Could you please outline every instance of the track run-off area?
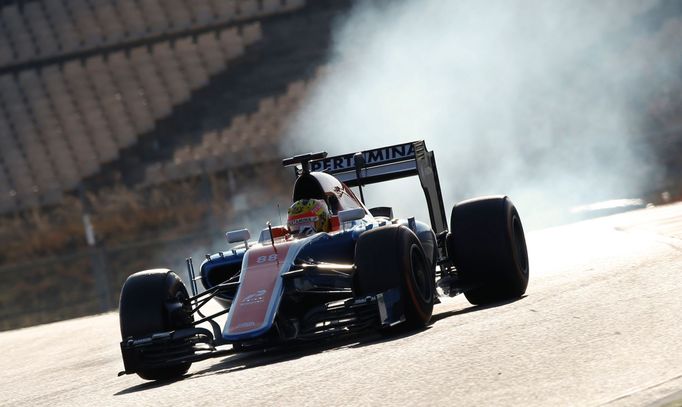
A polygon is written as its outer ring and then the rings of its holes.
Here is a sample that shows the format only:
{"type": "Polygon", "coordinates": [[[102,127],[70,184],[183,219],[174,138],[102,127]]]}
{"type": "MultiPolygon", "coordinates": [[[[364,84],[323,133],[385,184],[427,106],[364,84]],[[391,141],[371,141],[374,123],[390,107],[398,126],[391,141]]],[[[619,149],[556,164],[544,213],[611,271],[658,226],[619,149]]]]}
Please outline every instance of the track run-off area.
{"type": "Polygon", "coordinates": [[[123,368],[118,346],[120,339],[117,312],[0,333],[0,406],[54,405],[83,406],[99,405],[221,405],[244,406],[269,405],[519,405],[636,406],[663,405],[682,398],[682,203],[631,212],[528,233],[531,274],[527,295],[518,301],[489,307],[472,307],[464,297],[446,298],[435,307],[433,322],[427,330],[388,338],[373,334],[288,350],[235,354],[194,364],[185,379],[168,383],[146,382],[134,375],[116,377],[123,368]]]}

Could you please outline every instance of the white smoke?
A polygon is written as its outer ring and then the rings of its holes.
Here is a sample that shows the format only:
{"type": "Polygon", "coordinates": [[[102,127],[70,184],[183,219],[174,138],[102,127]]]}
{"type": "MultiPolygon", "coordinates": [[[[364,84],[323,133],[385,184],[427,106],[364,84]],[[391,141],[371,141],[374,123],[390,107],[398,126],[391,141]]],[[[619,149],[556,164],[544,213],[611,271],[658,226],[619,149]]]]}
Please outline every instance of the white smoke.
{"type": "MultiPolygon", "coordinates": [[[[446,206],[466,198],[490,193],[511,195],[527,224],[536,226],[559,222],[570,206],[612,198],[637,197],[654,183],[658,169],[641,134],[646,112],[639,102],[653,80],[651,64],[642,63],[644,49],[652,58],[650,47],[637,45],[641,38],[657,38],[641,25],[639,16],[657,7],[657,1],[621,0],[524,1],[406,0],[361,2],[338,24],[329,58],[330,72],[319,81],[291,126],[282,154],[324,150],[334,155],[424,138],[428,148],[435,151],[446,206]]],[[[393,205],[398,215],[425,217],[417,180],[367,187],[368,206],[393,205]]],[[[678,46],[654,54],[659,67],[680,57],[678,46]]],[[[680,35],[665,40],[679,43],[680,35]]]]}

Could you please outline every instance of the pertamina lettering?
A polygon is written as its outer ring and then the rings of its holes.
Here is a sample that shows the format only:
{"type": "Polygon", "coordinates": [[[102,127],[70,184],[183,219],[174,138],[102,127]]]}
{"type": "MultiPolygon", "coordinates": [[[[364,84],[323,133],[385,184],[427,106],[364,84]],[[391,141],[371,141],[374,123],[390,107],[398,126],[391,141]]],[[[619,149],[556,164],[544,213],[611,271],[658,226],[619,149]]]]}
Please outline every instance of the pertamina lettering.
{"type": "MultiPolygon", "coordinates": [[[[415,158],[414,143],[406,143],[406,144],[391,146],[362,152],[366,166],[373,166],[411,159],[415,158]]],[[[343,155],[310,162],[311,171],[323,171],[333,173],[345,170],[350,170],[354,168],[354,154],[349,154],[343,155]]]]}

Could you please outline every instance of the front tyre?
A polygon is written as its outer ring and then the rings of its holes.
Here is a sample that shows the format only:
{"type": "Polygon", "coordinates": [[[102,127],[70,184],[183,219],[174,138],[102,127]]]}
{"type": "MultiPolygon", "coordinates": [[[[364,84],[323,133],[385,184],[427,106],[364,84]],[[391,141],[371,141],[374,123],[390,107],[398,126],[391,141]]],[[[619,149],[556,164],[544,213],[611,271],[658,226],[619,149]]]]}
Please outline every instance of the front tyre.
{"type": "Polygon", "coordinates": [[[451,218],[452,237],[449,241],[448,251],[462,280],[475,287],[464,292],[468,301],[475,305],[482,305],[521,297],[526,292],[529,276],[529,264],[524,231],[518,212],[509,198],[505,196],[473,199],[456,204],[453,208],[451,218]]]}
{"type": "Polygon", "coordinates": [[[357,268],[357,290],[360,295],[375,295],[394,288],[399,288],[405,319],[404,327],[410,329],[417,329],[425,327],[430,321],[433,310],[435,295],[435,281],[434,270],[427,258],[420,242],[416,235],[409,229],[403,226],[393,225],[370,230],[364,233],[359,237],[356,247],[355,260],[357,268]]]}
{"type": "MultiPolygon", "coordinates": [[[[163,269],[156,269],[138,272],[128,277],[121,290],[119,313],[121,335],[123,340],[130,337],[137,338],[149,336],[153,334],[190,327],[193,321],[190,305],[188,301],[189,296],[184,284],[177,274],[169,270],[163,269]]],[[[189,370],[191,363],[181,363],[157,368],[150,368],[137,372],[140,377],[147,380],[169,380],[179,378],[189,370]]]]}

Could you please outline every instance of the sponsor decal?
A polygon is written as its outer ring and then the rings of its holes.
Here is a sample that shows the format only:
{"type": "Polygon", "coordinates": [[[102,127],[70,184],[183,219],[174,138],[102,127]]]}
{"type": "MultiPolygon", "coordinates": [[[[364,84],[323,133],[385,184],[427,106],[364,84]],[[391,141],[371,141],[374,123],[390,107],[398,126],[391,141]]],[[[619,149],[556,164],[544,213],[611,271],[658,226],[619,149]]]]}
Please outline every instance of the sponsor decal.
{"type": "Polygon", "coordinates": [[[248,295],[242,298],[239,303],[241,307],[242,306],[261,303],[264,302],[265,298],[265,293],[266,295],[267,291],[268,290],[262,289],[254,293],[248,295]]]}
{"type": "MultiPolygon", "coordinates": [[[[410,143],[399,145],[391,146],[362,152],[365,162],[367,167],[415,158],[414,144],[410,143]]],[[[354,153],[332,157],[320,160],[310,162],[311,171],[324,171],[332,173],[341,171],[354,169],[354,153]]]]}
{"type": "Polygon", "coordinates": [[[308,224],[312,223],[313,224],[319,220],[319,216],[305,216],[307,217],[303,217],[294,219],[290,219],[288,223],[291,225],[295,225],[304,224],[308,223],[308,224]]]}
{"type": "Polygon", "coordinates": [[[234,304],[228,315],[228,323],[226,327],[226,332],[231,335],[239,334],[256,330],[265,325],[273,316],[276,311],[274,307],[277,302],[281,283],[280,271],[281,263],[286,257],[292,242],[278,244],[276,252],[271,245],[256,244],[245,254],[246,269],[242,271],[242,280],[234,304]]]}
{"type": "Polygon", "coordinates": [[[233,306],[228,314],[228,320],[223,330],[223,337],[232,340],[238,340],[249,335],[256,335],[264,332],[271,327],[277,313],[283,287],[281,273],[289,268],[299,251],[307,244],[317,238],[313,238],[287,241],[280,240],[276,249],[270,245],[254,244],[245,255],[240,284],[233,306]]]}

